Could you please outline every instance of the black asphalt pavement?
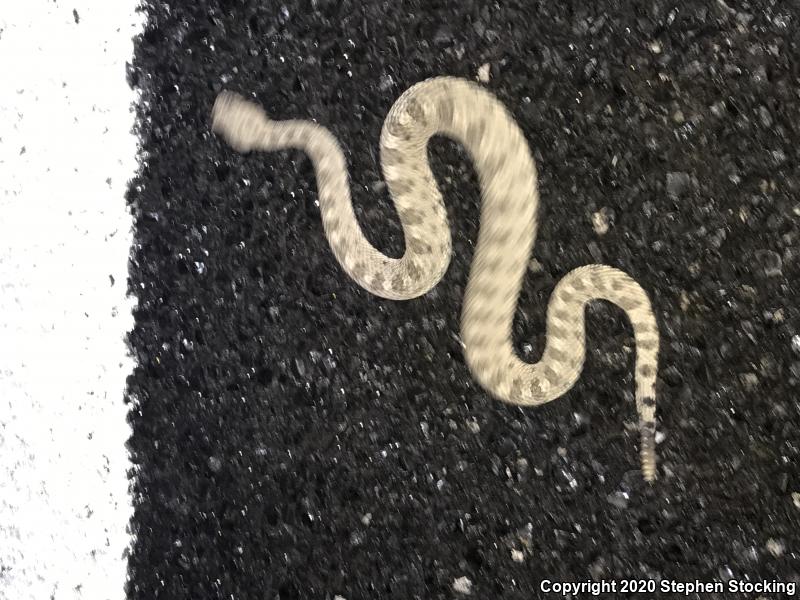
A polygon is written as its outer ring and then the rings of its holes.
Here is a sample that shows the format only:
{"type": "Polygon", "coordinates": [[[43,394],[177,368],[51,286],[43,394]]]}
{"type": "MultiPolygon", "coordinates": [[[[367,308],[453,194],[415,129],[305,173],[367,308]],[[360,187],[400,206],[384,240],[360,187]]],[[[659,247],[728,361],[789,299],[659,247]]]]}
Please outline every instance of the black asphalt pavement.
{"type": "Polygon", "coordinates": [[[130,186],[129,200],[137,224],[128,285],[139,301],[130,344],[139,366],[129,379],[135,506],[129,599],[349,599],[542,598],[541,581],[621,580],[688,581],[769,580],[800,583],[800,151],[800,6],[786,2],[535,2],[288,0],[146,1],[147,24],[127,76],[140,93],[141,172],[130,186]],[[488,63],[488,88],[506,104],[532,144],[540,175],[540,230],[513,329],[517,350],[534,362],[544,347],[544,309],[555,283],[574,267],[598,261],[628,271],[651,294],[662,337],[658,395],[659,479],[650,487],[641,481],[633,390],[634,337],[622,311],[600,302],[588,309],[588,357],[581,381],[563,397],[543,407],[522,409],[496,402],[472,380],[458,338],[461,303],[478,229],[480,187],[464,150],[446,139],[434,139],[429,154],[450,213],[455,255],[443,282],[424,298],[400,303],[378,299],[355,285],[338,266],[323,234],[312,165],[301,152],[237,154],[209,131],[210,106],[222,88],[254,95],[275,118],[311,118],[331,129],[346,149],[358,218],[373,244],[396,257],[403,252],[402,230],[380,175],[378,137],[385,114],[404,89],[433,75],[473,78],[488,63]]]}

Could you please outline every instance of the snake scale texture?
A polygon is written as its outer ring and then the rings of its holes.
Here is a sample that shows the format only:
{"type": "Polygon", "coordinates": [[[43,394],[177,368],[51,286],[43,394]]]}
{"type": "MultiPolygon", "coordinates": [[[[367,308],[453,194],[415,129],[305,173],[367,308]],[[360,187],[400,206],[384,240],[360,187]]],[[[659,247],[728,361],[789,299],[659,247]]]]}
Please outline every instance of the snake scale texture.
{"type": "Polygon", "coordinates": [[[466,361],[476,381],[495,398],[516,405],[540,405],[560,397],[576,383],[585,359],[585,304],[596,299],[608,300],[625,310],[632,324],[636,343],[636,405],[640,421],[642,474],[647,481],[655,480],[655,392],[659,339],[658,329],[649,299],[639,284],[623,271],[604,265],[588,265],[571,271],[555,286],[547,310],[545,352],[536,364],[525,363],[516,355],[512,342],[512,321],[537,232],[537,172],[528,144],[514,119],[495,97],[478,84],[458,78],[442,77],[426,80],[411,87],[396,101],[385,120],[379,143],[384,177],[400,218],[405,238],[405,254],[400,258],[389,258],[371,245],[364,236],[353,211],[346,159],[336,139],[327,129],[307,120],[272,121],[260,107],[227,90],[219,95],[212,110],[212,128],[238,152],[302,149],[311,159],[315,168],[323,227],[333,253],[347,274],[370,293],[392,300],[411,299],[425,294],[442,279],[451,258],[451,239],[446,210],[428,161],[427,146],[432,135],[444,135],[462,144],[470,154],[479,177],[482,196],[480,229],[464,300],[461,327],[466,361]]]}

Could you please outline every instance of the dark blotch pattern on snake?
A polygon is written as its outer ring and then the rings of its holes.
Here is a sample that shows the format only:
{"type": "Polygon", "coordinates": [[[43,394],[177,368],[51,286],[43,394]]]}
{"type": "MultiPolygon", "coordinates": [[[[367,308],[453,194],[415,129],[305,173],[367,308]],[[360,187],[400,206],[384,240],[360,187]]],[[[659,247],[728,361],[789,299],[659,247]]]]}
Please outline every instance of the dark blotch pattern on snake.
{"type": "Polygon", "coordinates": [[[383,173],[400,218],[406,241],[406,253],[399,259],[387,257],[367,241],[353,213],[346,159],[337,141],[328,130],[309,121],[271,121],[260,107],[231,92],[220,93],[212,112],[213,129],[238,151],[300,149],[307,153],[315,166],[323,226],[332,251],[348,275],[372,294],[395,300],[411,299],[426,293],[442,279],[451,257],[451,238],[445,208],[428,161],[427,146],[431,136],[442,134],[459,142],[468,150],[479,176],[482,198],[479,236],[465,294],[461,324],[466,361],[476,381],[497,399],[517,405],[539,405],[558,398],[572,387],[580,375],[585,358],[584,305],[595,299],[608,300],[625,310],[633,326],[636,346],[636,404],[640,422],[642,472],[649,482],[656,477],[655,438],[655,390],[659,336],[650,302],[642,287],[626,273],[606,265],[588,265],[569,272],[557,285],[547,307],[546,348],[536,364],[525,363],[515,354],[512,343],[512,321],[537,230],[537,173],[529,147],[515,120],[491,93],[467,80],[445,77],[430,79],[413,86],[400,97],[387,115],[380,138],[383,173]]]}

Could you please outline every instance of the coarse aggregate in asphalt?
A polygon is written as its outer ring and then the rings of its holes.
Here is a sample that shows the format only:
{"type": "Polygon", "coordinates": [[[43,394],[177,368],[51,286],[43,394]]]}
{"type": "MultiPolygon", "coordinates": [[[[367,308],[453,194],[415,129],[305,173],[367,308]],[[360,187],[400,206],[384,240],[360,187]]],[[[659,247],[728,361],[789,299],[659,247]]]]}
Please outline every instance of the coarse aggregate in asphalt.
{"type": "Polygon", "coordinates": [[[479,2],[221,1],[146,2],[148,23],[127,76],[140,93],[141,171],[128,192],[137,225],[128,286],[140,301],[129,343],[139,365],[129,380],[136,508],[128,594],[131,599],[408,599],[537,597],[542,579],[775,580],[800,583],[800,312],[797,301],[800,270],[800,81],[800,8],[781,2],[479,2]],[[436,290],[417,300],[396,303],[373,297],[350,280],[336,263],[323,234],[312,166],[300,151],[238,155],[208,130],[210,107],[222,88],[254,96],[274,118],[311,118],[331,129],[346,150],[359,220],[372,243],[395,257],[403,252],[402,230],[380,175],[378,140],[383,119],[397,96],[416,82],[438,74],[476,78],[479,72],[514,115],[533,147],[540,175],[540,229],[513,329],[517,349],[527,360],[536,361],[544,345],[544,308],[555,283],[574,267],[598,261],[630,272],[651,295],[662,337],[658,402],[660,477],[652,487],[641,480],[633,389],[634,344],[624,312],[600,302],[588,309],[588,354],[583,377],[567,395],[543,407],[523,409],[493,401],[469,376],[458,337],[461,302],[478,229],[479,186],[464,149],[439,137],[430,146],[430,159],[448,206],[455,246],[451,266],[436,290]]]}

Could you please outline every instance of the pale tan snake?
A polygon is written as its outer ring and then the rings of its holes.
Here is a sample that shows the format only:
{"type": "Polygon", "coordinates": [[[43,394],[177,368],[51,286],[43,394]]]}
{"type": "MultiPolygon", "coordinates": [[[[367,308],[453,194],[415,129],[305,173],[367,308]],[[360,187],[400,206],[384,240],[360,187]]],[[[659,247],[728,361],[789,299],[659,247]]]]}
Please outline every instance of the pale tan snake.
{"type": "Polygon", "coordinates": [[[445,77],[426,80],[408,89],[391,108],[381,132],[380,147],[383,173],[401,221],[407,247],[401,259],[389,258],[368,243],[353,212],[346,159],[335,137],[326,129],[308,120],[271,121],[260,107],[231,92],[221,92],[212,110],[212,128],[239,152],[296,148],[306,151],[315,166],[323,228],[335,257],[350,277],[372,294],[395,300],[413,299],[431,290],[443,276],[451,258],[451,239],[446,210],[428,161],[427,146],[431,137],[440,133],[461,143],[469,151],[478,174],[482,193],[480,231],[465,295],[461,324],[466,361],[475,379],[495,398],[516,405],[539,405],[560,397],[576,383],[585,359],[584,315],[586,302],[601,298],[622,307],[632,323],[636,346],[636,404],[640,422],[642,473],[649,482],[656,477],[655,436],[655,390],[659,334],[649,299],[638,283],[622,271],[605,265],[589,265],[571,271],[557,284],[547,307],[546,346],[541,360],[533,365],[518,359],[512,344],[512,321],[537,230],[537,174],[529,147],[517,124],[501,103],[481,86],[465,80],[445,77]]]}

